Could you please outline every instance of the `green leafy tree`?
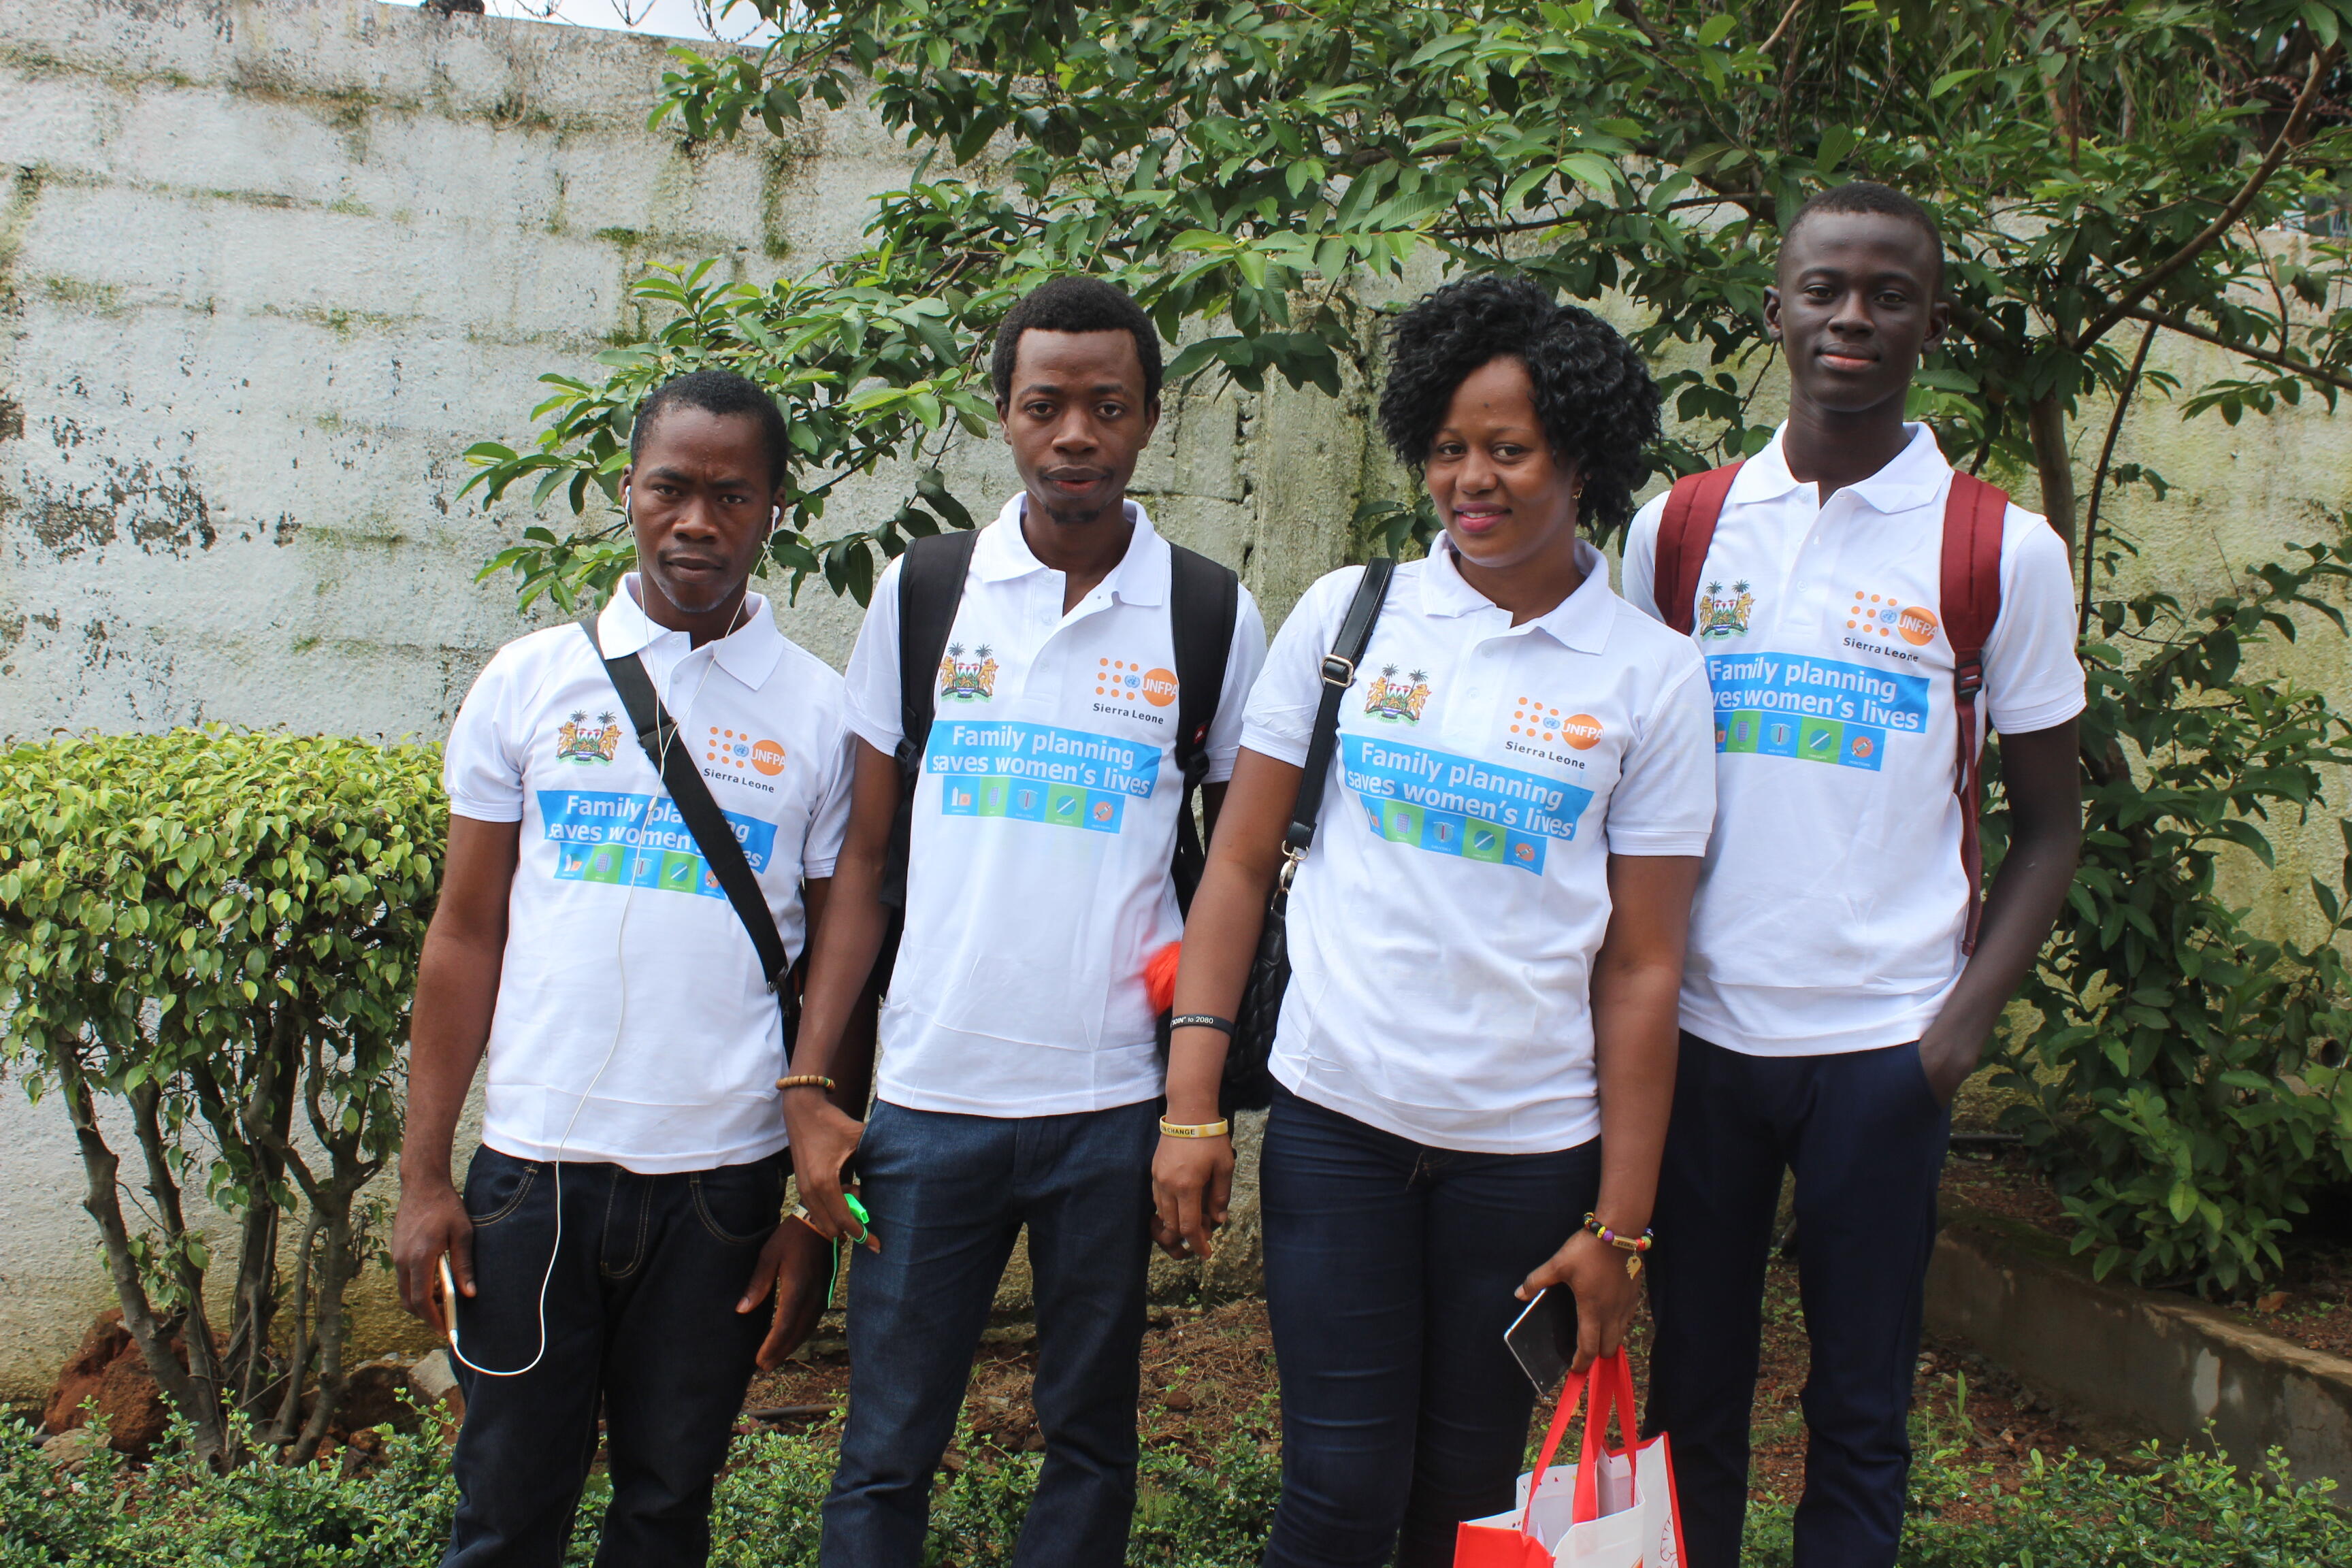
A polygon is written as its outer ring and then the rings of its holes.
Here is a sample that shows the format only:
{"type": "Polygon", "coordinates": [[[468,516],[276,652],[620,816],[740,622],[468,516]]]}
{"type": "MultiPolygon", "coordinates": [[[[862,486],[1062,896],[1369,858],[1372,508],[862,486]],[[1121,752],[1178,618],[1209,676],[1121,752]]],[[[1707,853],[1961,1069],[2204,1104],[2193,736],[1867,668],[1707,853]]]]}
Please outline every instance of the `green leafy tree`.
{"type": "Polygon", "coordinates": [[[93,1218],[126,1328],[207,1460],[234,1459],[244,1416],[299,1460],[316,1451],[348,1380],[346,1290],[377,1247],[363,1189],[397,1147],[406,1008],[436,883],[447,811],[437,784],[437,749],[208,730],[56,741],[0,754],[0,1055],[38,1099],[53,1092],[75,1131],[93,1218]],[[193,1195],[206,1194],[239,1226],[225,1336],[205,1287],[211,1251],[188,1210],[193,1195]],[[124,1124],[136,1165],[122,1170],[124,1124]]]}
{"type": "MultiPolygon", "coordinates": [[[[2123,423],[2158,399],[2229,421],[2352,388],[2352,315],[2342,222],[2349,0],[1475,0],[1466,5],[858,0],[816,17],[750,0],[788,30],[760,55],[678,55],[654,117],[698,138],[781,132],[814,108],[863,100],[921,154],[914,178],[879,198],[866,249],[769,289],[656,277],[639,291],[674,314],[601,384],[556,378],[535,447],[474,448],[486,500],[536,475],[541,502],[563,493],[577,521],[537,528],[490,564],[560,597],[612,581],[627,559],[607,501],[632,407],[650,382],[700,363],[725,363],[776,388],[807,458],[773,564],[864,598],[878,558],[957,515],[937,477],[943,447],[985,426],[984,343],[1008,302],[1042,275],[1084,269],[1121,280],[1181,347],[1170,374],[1338,390],[1376,372],[1378,302],[1428,269],[1512,271],[1610,307],[1657,363],[1680,426],[1657,457],[1677,472],[1759,449],[1769,435],[1749,414],[1772,358],[1759,319],[1781,218],[1823,184],[1869,176],[1919,193],[1946,226],[1957,331],[1923,374],[1915,406],[1965,468],[2034,479],[2042,507],[2078,555],[2096,702],[2084,727],[2094,830],[2074,907],[2048,952],[2043,1022],[2030,1049],[2070,1065],[2069,1104],[2099,1108],[2095,1134],[2050,1110],[2033,1130],[2073,1180],[2103,1261],[2232,1287],[2277,1261],[2226,1244],[2225,1161],[2152,1200],[2147,1170],[2178,1171],[2177,1142],[2234,1137],[2232,1072],[2294,1089],[2336,978],[2313,952],[2316,1005],[2264,1014],[2252,1058],[2206,1048],[2248,1021],[2199,984],[2205,947],[2251,941],[2212,890],[2210,852],[2230,843],[2270,854],[2262,822],[2281,777],[2307,806],[2340,738],[2305,707],[2283,717],[2236,667],[2236,647],[2304,612],[2337,559],[2279,566],[2297,581],[2195,612],[2119,588],[2127,547],[2099,517],[2111,488],[2164,478],[2114,458],[2123,423]],[[923,475],[888,522],[818,538],[824,494],[887,458],[923,475]],[[2165,334],[2227,351],[2227,368],[2192,386],[2150,366],[2165,334]],[[2191,736],[2152,717],[2183,689],[2250,716],[2191,736]],[[2140,996],[2172,996],[2179,1053],[2125,1045],[2140,996]]],[[[1391,549],[1428,530],[1426,511],[1368,505],[1359,517],[1391,549]]],[[[2284,1184],[2287,1195],[2341,1153],[2323,1139],[2284,1184]]]]}

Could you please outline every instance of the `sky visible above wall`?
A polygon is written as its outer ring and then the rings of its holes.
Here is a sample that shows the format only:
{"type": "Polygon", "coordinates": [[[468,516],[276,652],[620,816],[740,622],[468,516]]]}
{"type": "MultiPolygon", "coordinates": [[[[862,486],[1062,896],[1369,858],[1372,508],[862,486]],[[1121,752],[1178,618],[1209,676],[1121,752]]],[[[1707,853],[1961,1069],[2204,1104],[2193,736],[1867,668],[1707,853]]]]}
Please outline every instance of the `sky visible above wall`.
{"type": "MultiPolygon", "coordinates": [[[[761,44],[776,34],[744,0],[486,0],[486,14],[497,17],[545,21],[552,24],[628,31],[698,42],[715,39],[731,44],[761,44]]],[[[415,8],[420,0],[382,0],[388,4],[415,8]]]]}

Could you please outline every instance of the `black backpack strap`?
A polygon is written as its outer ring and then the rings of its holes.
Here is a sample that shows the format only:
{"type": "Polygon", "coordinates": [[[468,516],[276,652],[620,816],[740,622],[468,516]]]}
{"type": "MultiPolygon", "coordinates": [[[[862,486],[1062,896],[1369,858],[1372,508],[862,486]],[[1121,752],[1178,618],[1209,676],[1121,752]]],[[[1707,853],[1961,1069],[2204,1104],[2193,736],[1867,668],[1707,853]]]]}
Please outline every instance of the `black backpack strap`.
{"type": "Polygon", "coordinates": [[[611,658],[604,656],[597,628],[597,612],[592,610],[578,621],[605,668],[635,730],[640,746],[656,768],[671,800],[754,946],[763,981],[777,997],[782,1019],[782,1041],[788,1060],[795,1040],[799,1009],[798,995],[789,981],[787,952],[775,920],[740,844],[726,822],[695,762],[692,745],[679,742],[677,727],[660,701],[649,676],[638,657],[611,658]]]}
{"type": "Polygon", "coordinates": [[[1280,876],[1286,890],[1314,840],[1321,802],[1337,743],[1339,704],[1346,690],[1352,685],[1377,622],[1396,563],[1386,557],[1367,562],[1361,579],[1321,668],[1323,690],[1290,827],[1285,837],[1286,862],[1280,876]]]}
{"type": "Polygon", "coordinates": [[[1171,869],[1180,909],[1186,913],[1206,862],[1193,813],[1192,800],[1211,764],[1207,740],[1221,701],[1238,612],[1240,582],[1235,572],[1193,551],[1171,544],[1170,609],[1178,698],[1174,762],[1181,782],[1177,838],[1171,869]]]}
{"type": "Polygon", "coordinates": [[[896,754],[902,788],[883,879],[881,900],[888,908],[904,910],[914,795],[935,711],[938,671],[958,611],[980,531],[960,530],[914,539],[899,558],[898,595],[901,738],[896,754]]]}

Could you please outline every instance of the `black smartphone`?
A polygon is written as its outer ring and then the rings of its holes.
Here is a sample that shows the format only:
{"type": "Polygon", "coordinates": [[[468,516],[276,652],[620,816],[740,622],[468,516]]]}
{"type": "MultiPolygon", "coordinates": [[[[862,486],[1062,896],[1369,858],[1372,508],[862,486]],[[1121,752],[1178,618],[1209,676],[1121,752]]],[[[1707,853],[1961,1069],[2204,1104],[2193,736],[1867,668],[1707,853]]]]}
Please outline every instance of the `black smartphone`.
{"type": "Polygon", "coordinates": [[[1572,1289],[1556,1286],[1540,1291],[1523,1310],[1504,1334],[1506,1343],[1534,1384],[1539,1398],[1548,1398],[1562,1382],[1573,1362],[1578,1348],[1579,1322],[1577,1304],[1572,1289]]]}

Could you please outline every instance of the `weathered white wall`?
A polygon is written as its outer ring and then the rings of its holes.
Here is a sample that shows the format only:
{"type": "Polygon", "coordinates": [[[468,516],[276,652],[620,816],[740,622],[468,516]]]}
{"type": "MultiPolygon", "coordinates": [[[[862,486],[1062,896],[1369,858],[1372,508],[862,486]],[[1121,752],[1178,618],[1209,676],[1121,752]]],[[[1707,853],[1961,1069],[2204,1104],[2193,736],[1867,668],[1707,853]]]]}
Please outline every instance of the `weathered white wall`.
{"type": "MultiPolygon", "coordinates": [[[[524,440],[544,371],[594,374],[593,354],[631,321],[625,288],[652,264],[714,257],[757,283],[853,247],[873,193],[900,181],[911,161],[869,114],[822,114],[788,142],[691,147],[645,129],[668,47],[658,37],[416,12],[362,0],[59,0],[0,8],[0,735],[151,729],[208,721],[437,740],[489,651],[523,629],[507,583],[472,584],[478,563],[522,525],[519,506],[488,517],[456,496],[468,471],[457,454],[477,439],[524,440]]],[[[1339,558],[1365,459],[1360,427],[1312,399],[1199,399],[1171,410],[1136,489],[1176,537],[1240,563],[1276,614],[1339,558]],[[1254,422],[1281,431],[1286,460],[1261,466],[1244,437],[1254,422]]],[[[108,1298],[62,1114],[0,1088],[0,1398],[37,1392],[108,1298]]],[[[836,663],[846,656],[856,611],[816,586],[782,620],[789,633],[836,663]]],[[[948,470],[974,512],[992,511],[1012,481],[1000,447],[969,442],[948,470]]],[[[898,502],[888,475],[851,489],[832,516],[898,502]]]]}

